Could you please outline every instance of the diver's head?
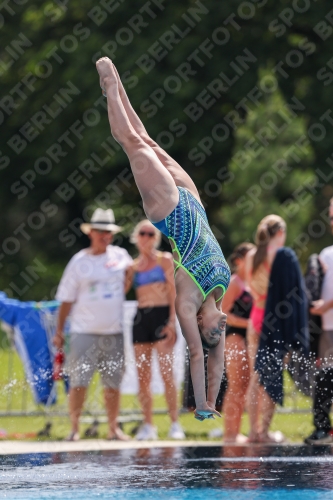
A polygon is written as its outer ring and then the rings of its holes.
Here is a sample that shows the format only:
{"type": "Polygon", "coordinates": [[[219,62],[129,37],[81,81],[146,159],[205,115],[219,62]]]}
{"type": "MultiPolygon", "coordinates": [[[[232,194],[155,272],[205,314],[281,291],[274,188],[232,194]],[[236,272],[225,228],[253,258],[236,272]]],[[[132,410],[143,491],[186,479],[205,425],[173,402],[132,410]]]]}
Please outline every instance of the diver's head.
{"type": "Polygon", "coordinates": [[[216,347],[219,343],[222,337],[225,333],[227,316],[221,311],[215,308],[215,311],[211,309],[207,310],[203,307],[199,311],[197,315],[198,326],[201,338],[203,348],[208,349],[216,347]]]}

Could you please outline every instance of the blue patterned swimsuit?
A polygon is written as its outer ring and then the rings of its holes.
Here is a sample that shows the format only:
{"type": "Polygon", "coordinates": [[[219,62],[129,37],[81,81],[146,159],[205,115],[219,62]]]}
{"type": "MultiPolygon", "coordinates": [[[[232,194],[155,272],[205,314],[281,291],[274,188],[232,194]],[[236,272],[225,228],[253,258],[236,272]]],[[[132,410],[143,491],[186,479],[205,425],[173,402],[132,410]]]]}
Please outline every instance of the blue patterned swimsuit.
{"type": "Polygon", "coordinates": [[[218,287],[222,288],[221,298],[227,289],[230,281],[230,271],[221,249],[209,225],[205,210],[193,195],[186,189],[178,187],[179,195],[179,201],[175,209],[166,218],[159,222],[152,224],[171,240],[174,245],[174,249],[178,255],[175,272],[180,267],[186,271],[201,291],[205,300],[211,291],[218,287]]]}

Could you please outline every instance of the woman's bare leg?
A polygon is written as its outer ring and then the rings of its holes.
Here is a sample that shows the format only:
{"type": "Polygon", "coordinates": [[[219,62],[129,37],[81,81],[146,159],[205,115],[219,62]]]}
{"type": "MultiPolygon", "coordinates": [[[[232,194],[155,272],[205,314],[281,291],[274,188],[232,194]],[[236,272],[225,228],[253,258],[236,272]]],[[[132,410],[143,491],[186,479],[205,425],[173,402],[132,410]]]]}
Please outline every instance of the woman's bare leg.
{"type": "Polygon", "coordinates": [[[179,197],[178,191],[174,180],[169,172],[163,165],[152,148],[139,136],[131,124],[124,107],[119,94],[118,79],[111,61],[107,58],[103,58],[97,61],[96,66],[99,73],[101,86],[105,89],[107,95],[108,107],[108,115],[112,134],[116,141],[120,143],[128,157],[135,180],[143,201],[143,205],[148,218],[153,222],[157,222],[163,219],[172,212],[178,203],[179,197]]]}
{"type": "Polygon", "coordinates": [[[275,440],[270,438],[268,433],[271,422],[275,411],[276,405],[270,397],[264,388],[262,386],[261,391],[262,403],[261,407],[262,413],[262,424],[261,441],[263,442],[267,441],[270,442],[275,440]]]}
{"type": "Polygon", "coordinates": [[[174,180],[177,186],[183,187],[190,191],[197,199],[201,203],[198,191],[192,179],[179,164],[162,149],[149,135],[142,122],[132,106],[129,100],[118,73],[114,65],[113,66],[118,79],[118,84],[119,94],[130,122],[135,131],[144,141],[147,144],[152,148],[163,165],[170,173],[174,180]]]}
{"type": "Polygon", "coordinates": [[[153,403],[150,384],[151,384],[151,374],[152,352],[152,345],[148,343],[138,343],[134,344],[134,348],[139,385],[139,391],[138,395],[140,403],[144,417],[144,422],[152,425],[153,407],[153,403]]]}
{"type": "Polygon", "coordinates": [[[250,429],[249,440],[253,442],[259,441],[261,432],[259,420],[259,416],[260,408],[259,404],[260,392],[259,377],[258,373],[254,371],[256,357],[259,343],[259,336],[255,331],[250,321],[247,333],[247,338],[248,352],[250,371],[250,380],[247,393],[247,408],[250,424],[250,429]]]}
{"type": "Polygon", "coordinates": [[[223,405],[224,423],[224,442],[231,442],[236,440],[240,430],[241,420],[245,404],[245,396],[249,381],[249,369],[245,341],[240,335],[235,334],[226,336],[225,353],[226,371],[227,375],[228,385],[226,393],[224,397],[223,405]]]}
{"type": "Polygon", "coordinates": [[[163,340],[155,344],[158,356],[158,360],[161,374],[164,384],[165,388],[165,396],[171,421],[176,423],[178,419],[178,409],[177,394],[177,390],[174,378],[173,369],[173,362],[174,358],[173,351],[173,347],[166,346],[163,340]]]}

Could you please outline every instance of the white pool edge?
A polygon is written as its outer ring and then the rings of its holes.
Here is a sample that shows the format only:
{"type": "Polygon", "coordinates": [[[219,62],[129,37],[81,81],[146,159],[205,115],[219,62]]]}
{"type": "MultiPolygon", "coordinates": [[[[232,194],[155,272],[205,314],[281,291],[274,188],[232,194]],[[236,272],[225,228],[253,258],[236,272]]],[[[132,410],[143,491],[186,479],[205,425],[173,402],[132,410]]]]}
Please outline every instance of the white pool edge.
{"type": "MultiPolygon", "coordinates": [[[[11,455],[35,453],[49,453],[101,451],[108,450],[150,449],[155,448],[178,448],[201,447],[214,447],[223,446],[228,447],[233,446],[250,447],[263,446],[261,445],[248,444],[236,445],[225,445],[220,441],[198,441],[194,440],[170,441],[137,441],[133,440],[125,442],[119,441],[110,441],[99,439],[97,440],[81,440],[76,442],[56,441],[45,441],[41,442],[25,441],[0,441],[0,455],[11,455]]],[[[284,443],[279,445],[275,444],[272,446],[290,446],[295,447],[302,446],[302,443],[284,443]]]]}

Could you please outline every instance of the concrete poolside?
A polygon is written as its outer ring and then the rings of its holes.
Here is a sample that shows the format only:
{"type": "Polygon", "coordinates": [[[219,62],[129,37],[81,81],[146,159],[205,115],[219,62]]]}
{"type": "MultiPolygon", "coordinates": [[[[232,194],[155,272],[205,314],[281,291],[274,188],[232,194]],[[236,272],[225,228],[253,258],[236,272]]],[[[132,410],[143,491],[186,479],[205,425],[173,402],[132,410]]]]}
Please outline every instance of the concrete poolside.
{"type": "MultiPolygon", "coordinates": [[[[224,445],[220,440],[212,441],[186,440],[172,441],[137,441],[133,440],[124,442],[122,441],[111,441],[100,439],[88,439],[75,442],[57,441],[10,441],[8,440],[0,441],[0,455],[15,455],[31,453],[88,452],[98,451],[117,450],[164,448],[179,448],[218,447],[237,447],[255,448],[258,446],[262,447],[262,445],[247,444],[237,445],[224,445]]],[[[287,445],[284,443],[279,444],[273,443],[273,447],[280,447],[293,448],[303,446],[303,443],[294,443],[287,445]]]]}
{"type": "Polygon", "coordinates": [[[133,440],[129,441],[111,441],[100,439],[87,439],[74,442],[58,441],[43,441],[39,442],[31,441],[0,441],[0,455],[32,453],[78,452],[112,450],[116,450],[162,448],[188,447],[217,446],[221,445],[219,441],[197,441],[193,440],[165,441],[137,441],[133,440]]]}

